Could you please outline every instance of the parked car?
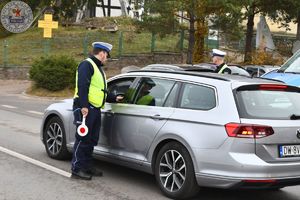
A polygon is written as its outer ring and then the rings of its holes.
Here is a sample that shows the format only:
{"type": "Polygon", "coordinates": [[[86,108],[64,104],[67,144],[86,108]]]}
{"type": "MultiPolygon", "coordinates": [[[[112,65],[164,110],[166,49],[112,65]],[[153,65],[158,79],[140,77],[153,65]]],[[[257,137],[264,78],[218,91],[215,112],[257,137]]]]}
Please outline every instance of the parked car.
{"type": "MultiPolygon", "coordinates": [[[[108,92],[114,94],[124,94],[124,103],[107,102],[102,112],[100,138],[98,144],[94,150],[94,157],[153,174],[155,175],[158,185],[164,194],[171,198],[184,199],[195,195],[200,186],[222,188],[242,188],[277,189],[287,186],[300,184],[300,88],[286,85],[277,81],[222,74],[181,71],[153,70],[140,70],[115,76],[108,81],[108,92]],[[154,106],[138,104],[142,86],[149,78],[154,83],[149,93],[155,100],[154,106]]],[[[74,142],[75,128],[73,124],[72,99],[68,99],[51,105],[46,109],[41,126],[41,139],[49,156],[55,159],[64,159],[71,152],[74,142]]]]}
{"type": "Polygon", "coordinates": [[[277,70],[272,71],[263,75],[262,77],[265,78],[280,80],[286,83],[287,84],[295,86],[300,87],[300,50],[299,50],[290,58],[277,70]]]}
{"type": "Polygon", "coordinates": [[[248,71],[252,78],[253,77],[259,77],[268,72],[279,69],[280,68],[279,66],[267,65],[247,65],[243,66],[246,71],[248,71]]]}
{"type": "MultiPolygon", "coordinates": [[[[142,70],[158,70],[177,71],[189,71],[208,72],[214,72],[216,69],[216,65],[211,63],[202,63],[198,64],[193,64],[195,65],[187,64],[154,64],[148,65],[142,68],[142,70]]],[[[240,66],[231,64],[228,65],[232,72],[232,75],[239,75],[246,76],[250,76],[250,75],[245,69],[240,66]]]]}
{"type": "MultiPolygon", "coordinates": [[[[179,65],[167,64],[151,64],[146,66],[140,69],[145,70],[160,70],[175,71],[182,71],[183,69],[182,70],[182,65],[178,66],[179,65]]],[[[187,65],[190,66],[192,65],[187,65]]]]}

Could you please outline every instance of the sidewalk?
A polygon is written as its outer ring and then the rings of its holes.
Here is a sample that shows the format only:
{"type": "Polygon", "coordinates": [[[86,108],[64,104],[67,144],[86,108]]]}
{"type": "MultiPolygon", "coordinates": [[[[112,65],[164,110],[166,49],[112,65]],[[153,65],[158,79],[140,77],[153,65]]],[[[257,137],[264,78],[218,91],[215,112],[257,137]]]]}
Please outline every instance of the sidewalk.
{"type": "Polygon", "coordinates": [[[24,92],[29,86],[30,88],[31,82],[32,81],[26,80],[6,80],[0,79],[0,94],[20,94],[24,92]]]}

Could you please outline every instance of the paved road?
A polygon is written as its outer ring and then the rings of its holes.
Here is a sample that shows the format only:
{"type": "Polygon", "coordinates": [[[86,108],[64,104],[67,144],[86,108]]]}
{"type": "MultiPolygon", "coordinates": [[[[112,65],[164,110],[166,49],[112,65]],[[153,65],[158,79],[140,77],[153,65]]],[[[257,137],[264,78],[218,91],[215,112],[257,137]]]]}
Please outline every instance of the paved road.
{"type": "MultiPolygon", "coordinates": [[[[7,154],[0,151],[0,200],[8,200],[41,199],[45,200],[62,199],[109,199],[107,200],[128,199],[144,200],[151,199],[167,199],[161,193],[156,185],[154,177],[144,173],[101,161],[95,161],[97,167],[104,171],[104,177],[99,178],[95,178],[91,181],[74,180],[63,176],[20,159],[7,154]]],[[[18,89],[3,92],[0,85],[0,147],[6,148],[70,173],[70,160],[64,161],[59,161],[48,158],[39,137],[39,131],[43,110],[51,103],[56,101],[54,100],[33,98],[22,95],[22,87],[18,89]]],[[[195,199],[208,200],[254,200],[252,199],[273,200],[281,199],[288,200],[300,200],[300,186],[285,188],[279,191],[245,191],[210,189],[202,189],[195,199]]]]}
{"type": "MultiPolygon", "coordinates": [[[[122,199],[166,199],[155,184],[155,180],[153,176],[140,172],[108,163],[99,161],[95,161],[96,166],[100,169],[104,171],[104,177],[98,178],[93,178],[93,180],[88,182],[65,177],[4,153],[0,151],[0,200],[39,199],[47,200],[60,199],[122,199]]],[[[50,104],[56,101],[43,98],[33,98],[22,95],[22,89],[5,92],[1,91],[0,85],[0,147],[16,152],[70,173],[70,160],[64,161],[59,161],[48,158],[39,137],[39,132],[43,110],[50,104]]]]}

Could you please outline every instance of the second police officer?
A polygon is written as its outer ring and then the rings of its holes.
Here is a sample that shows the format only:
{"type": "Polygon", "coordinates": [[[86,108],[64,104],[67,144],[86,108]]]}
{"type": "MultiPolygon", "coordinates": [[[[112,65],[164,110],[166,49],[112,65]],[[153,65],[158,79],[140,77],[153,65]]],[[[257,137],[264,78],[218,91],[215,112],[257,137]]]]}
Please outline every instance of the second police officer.
{"type": "Polygon", "coordinates": [[[226,54],[226,52],[216,49],[213,49],[212,52],[212,60],[215,65],[217,65],[217,67],[215,71],[216,73],[223,74],[221,73],[226,74],[231,74],[231,69],[229,68],[228,67],[224,61],[224,58],[226,54]]]}

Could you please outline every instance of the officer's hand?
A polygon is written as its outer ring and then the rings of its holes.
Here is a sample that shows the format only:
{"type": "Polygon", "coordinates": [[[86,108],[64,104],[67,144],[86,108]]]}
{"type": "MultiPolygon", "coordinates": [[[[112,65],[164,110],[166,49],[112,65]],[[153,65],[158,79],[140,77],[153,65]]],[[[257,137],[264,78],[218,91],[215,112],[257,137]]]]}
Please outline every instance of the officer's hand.
{"type": "Polygon", "coordinates": [[[81,109],[81,112],[84,118],[85,117],[88,115],[88,108],[84,107],[81,109]]]}

